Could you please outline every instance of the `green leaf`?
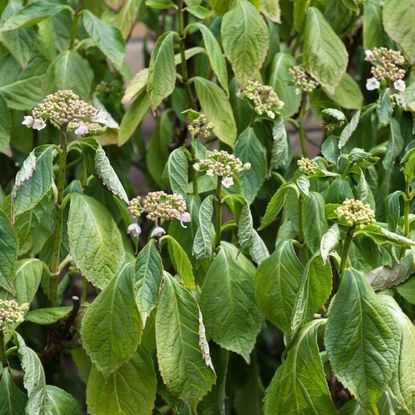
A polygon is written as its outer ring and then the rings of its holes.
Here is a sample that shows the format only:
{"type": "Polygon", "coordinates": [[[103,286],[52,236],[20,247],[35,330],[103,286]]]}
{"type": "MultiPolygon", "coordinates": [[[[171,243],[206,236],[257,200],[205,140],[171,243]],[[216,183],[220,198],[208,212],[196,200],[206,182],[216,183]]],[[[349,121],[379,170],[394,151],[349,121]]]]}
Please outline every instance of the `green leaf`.
{"type": "Polygon", "coordinates": [[[151,312],[157,305],[160,285],[163,269],[162,260],[154,243],[151,239],[140,252],[137,257],[136,264],[136,300],[141,317],[143,321],[143,325],[145,325],[147,319],[151,312]]]}
{"type": "Polygon", "coordinates": [[[303,58],[305,68],[318,82],[332,94],[346,71],[348,60],[348,55],[345,47],[319,10],[314,7],[310,7],[307,12],[306,24],[304,35],[303,58]]]}
{"type": "Polygon", "coordinates": [[[325,336],[325,343],[332,367],[336,376],[366,409],[374,408],[378,399],[389,383],[398,363],[400,334],[390,314],[370,287],[363,274],[353,269],[347,269],[342,279],[339,289],[330,306],[325,336]]]}
{"type": "Polygon", "coordinates": [[[355,236],[359,236],[362,235],[367,236],[373,240],[376,244],[380,245],[389,244],[404,247],[409,247],[415,244],[412,240],[401,235],[390,231],[377,225],[371,225],[355,232],[355,236]]]}
{"type": "Polygon", "coordinates": [[[132,99],[141,95],[146,89],[148,81],[149,72],[149,68],[144,68],[134,75],[134,76],[128,83],[124,95],[122,99],[122,103],[125,104],[129,103],[132,99]]]}
{"type": "Polygon", "coordinates": [[[339,83],[336,87],[334,93],[332,94],[327,90],[325,90],[326,93],[331,100],[343,108],[348,109],[361,109],[363,102],[363,96],[359,86],[355,80],[347,73],[345,73],[339,83]]]}
{"type": "Polygon", "coordinates": [[[114,26],[120,31],[124,39],[127,40],[136,21],[139,9],[142,3],[142,0],[126,0],[123,4],[121,8],[112,21],[114,26]]]}
{"type": "Polygon", "coordinates": [[[53,415],[82,415],[81,410],[78,403],[74,398],[74,397],[65,391],[57,387],[50,385],[46,385],[47,394],[48,398],[49,410],[48,414],[53,415]]]}
{"type": "Polygon", "coordinates": [[[256,338],[261,326],[262,320],[254,298],[254,281],[255,267],[232,245],[223,241],[219,252],[210,266],[203,282],[200,300],[208,335],[223,348],[239,354],[249,363],[250,354],[255,344],[256,338]]]}
{"type": "Polygon", "coordinates": [[[200,77],[195,77],[193,80],[195,84],[197,94],[202,110],[213,125],[213,130],[216,136],[223,142],[233,148],[237,135],[237,131],[233,113],[229,102],[223,90],[211,81],[200,77]]]}
{"type": "Polygon", "coordinates": [[[183,287],[179,282],[169,275],[165,274],[160,300],[157,310],[155,327],[156,331],[157,356],[160,371],[163,381],[171,393],[195,407],[211,388],[215,381],[215,374],[209,356],[206,339],[204,335],[204,329],[199,308],[195,300],[188,290],[183,287]],[[204,353],[202,347],[206,347],[204,353]]]}
{"type": "Polygon", "coordinates": [[[0,383],[0,414],[5,415],[22,415],[24,412],[27,399],[26,395],[16,386],[14,382],[9,368],[5,367],[3,371],[0,383]]]}
{"type": "Polygon", "coordinates": [[[261,4],[260,9],[263,14],[274,23],[281,23],[281,12],[279,2],[279,0],[261,0],[261,4]]]}
{"type": "Polygon", "coordinates": [[[253,226],[253,220],[251,212],[249,205],[242,206],[238,223],[238,230],[237,234],[238,238],[238,244],[242,250],[246,250],[250,248],[252,242],[253,226]]]}
{"type": "Polygon", "coordinates": [[[43,325],[49,325],[57,322],[65,317],[71,312],[72,308],[71,306],[67,306],[63,307],[56,307],[37,309],[29,311],[25,316],[25,320],[36,324],[43,325]]]}
{"type": "Polygon", "coordinates": [[[153,110],[158,107],[162,101],[172,93],[174,89],[176,80],[176,70],[174,58],[174,42],[175,32],[167,32],[158,38],[151,55],[149,67],[149,73],[147,90],[153,110]]]}
{"type": "Polygon", "coordinates": [[[401,334],[399,351],[398,368],[394,373],[390,385],[392,394],[408,414],[415,412],[415,350],[415,328],[413,323],[404,313],[392,297],[386,296],[381,296],[380,299],[386,306],[400,330],[401,334]]]}
{"type": "Polygon", "coordinates": [[[118,70],[121,70],[124,59],[126,48],[119,30],[106,24],[106,23],[87,9],[83,9],[82,12],[84,26],[86,31],[96,45],[102,52],[106,58],[110,60],[118,70]]]}
{"type": "Polygon", "coordinates": [[[296,65],[295,58],[289,54],[280,52],[275,55],[271,65],[269,83],[277,94],[280,99],[284,102],[284,105],[280,112],[284,117],[289,117],[297,113],[301,104],[302,94],[294,84],[291,76],[289,73],[289,69],[296,65]]]}
{"type": "Polygon", "coordinates": [[[381,47],[385,42],[385,37],[383,29],[382,20],[382,8],[381,4],[379,0],[375,0],[373,1],[368,1],[363,3],[363,45],[364,49],[371,49],[375,47],[381,47]]]}
{"type": "Polygon", "coordinates": [[[170,256],[171,260],[177,272],[181,278],[184,284],[188,289],[193,290],[195,287],[195,282],[193,272],[193,268],[188,256],[184,250],[181,246],[172,236],[166,235],[160,239],[160,243],[164,241],[168,241],[170,256]]]}
{"type": "Polygon", "coordinates": [[[390,136],[387,147],[385,155],[383,162],[383,167],[387,170],[391,168],[395,160],[399,155],[402,151],[405,143],[403,136],[402,138],[401,128],[399,122],[394,118],[390,118],[390,136]]]}
{"type": "Polygon", "coordinates": [[[10,139],[12,126],[11,119],[11,115],[10,111],[7,106],[7,104],[3,97],[0,94],[0,153],[4,153],[6,154],[10,153],[10,139]]]}
{"type": "Polygon", "coordinates": [[[255,134],[253,128],[249,127],[244,131],[242,132],[238,138],[235,149],[235,155],[245,163],[249,162],[252,165],[250,169],[242,174],[240,178],[242,194],[249,204],[253,202],[265,179],[266,171],[266,159],[265,150],[255,134]]]}
{"type": "Polygon", "coordinates": [[[122,119],[118,133],[118,145],[121,146],[127,142],[131,137],[143,119],[150,107],[150,101],[147,94],[143,93],[136,98],[127,111],[122,119]]]}
{"type": "Polygon", "coordinates": [[[231,63],[234,72],[239,82],[244,83],[249,80],[256,77],[266,57],[269,43],[268,34],[268,29],[262,17],[255,7],[247,0],[238,0],[228,12],[224,15],[221,28],[223,48],[227,57],[231,63]]]}
{"type": "Polygon", "coordinates": [[[157,386],[156,375],[151,355],[142,347],[139,347],[138,351],[134,354],[130,360],[119,368],[106,379],[93,365],[88,381],[87,390],[87,400],[88,410],[91,415],[152,415],[157,386]]]}
{"type": "Polygon", "coordinates": [[[217,15],[223,16],[230,8],[233,2],[233,0],[210,0],[210,4],[211,4],[213,9],[217,15]]]}
{"type": "Polygon", "coordinates": [[[386,32],[390,37],[393,40],[400,45],[405,52],[412,60],[415,59],[415,4],[413,0],[386,0],[383,9],[383,24],[386,32]]]}
{"type": "Polygon", "coordinates": [[[91,90],[94,74],[87,60],[83,59],[77,51],[67,51],[69,50],[63,52],[58,56],[53,64],[56,89],[70,89],[79,94],[82,99],[88,100],[91,90]]]}
{"type": "Polygon", "coordinates": [[[355,114],[350,121],[344,128],[341,133],[338,146],[339,146],[339,149],[343,148],[347,143],[358,126],[360,117],[360,110],[355,113],[355,114]]]}
{"type": "Polygon", "coordinates": [[[249,252],[252,259],[258,265],[262,263],[265,259],[269,257],[269,252],[267,247],[262,239],[256,230],[252,231],[251,241],[250,252],[249,252]]]}
{"type": "Polygon", "coordinates": [[[200,23],[194,23],[189,27],[195,27],[201,32],[209,61],[213,71],[217,77],[220,84],[227,94],[229,93],[228,86],[228,75],[227,71],[226,62],[219,44],[215,37],[209,28],[204,25],[200,23]]]}
{"type": "Polygon", "coordinates": [[[331,399],[327,383],[324,369],[319,352],[318,341],[318,334],[319,328],[325,324],[325,320],[314,320],[306,325],[301,331],[297,340],[293,347],[289,351],[286,359],[278,369],[271,382],[266,392],[264,407],[264,415],[288,415],[307,414],[330,415],[335,414],[337,411],[331,399]]]}
{"type": "Polygon", "coordinates": [[[14,204],[14,214],[19,215],[36,206],[41,200],[51,189],[53,181],[53,167],[54,149],[49,146],[37,156],[34,149],[23,163],[21,170],[17,173],[14,187],[12,193],[14,204]]]}
{"type": "Polygon", "coordinates": [[[124,261],[125,255],[121,234],[115,222],[105,207],[89,196],[73,193],[71,199],[68,222],[68,231],[69,247],[72,258],[85,277],[93,284],[102,290],[112,279],[124,261]]]}
{"type": "Polygon", "coordinates": [[[340,239],[340,230],[338,224],[333,224],[321,238],[320,250],[320,254],[322,258],[324,265],[327,261],[330,253],[337,245],[340,239]]]}
{"type": "Polygon", "coordinates": [[[263,261],[259,266],[256,273],[255,282],[255,293],[257,304],[267,320],[284,332],[289,334],[291,329],[291,320],[296,297],[299,289],[299,284],[303,270],[303,267],[296,254],[292,241],[281,241],[277,246],[273,254],[263,261]]]}
{"type": "Polygon", "coordinates": [[[324,200],[320,193],[314,192],[310,192],[309,197],[305,200],[304,213],[304,235],[306,242],[312,253],[314,253],[320,249],[320,244],[323,236],[328,229],[328,225],[325,214],[325,205],[324,200]]]}
{"type": "MultiPolygon", "coordinates": [[[[400,208],[400,199],[403,194],[403,192],[399,190],[392,193],[387,196],[385,200],[385,204],[386,214],[388,225],[388,229],[392,231],[396,231],[400,220],[401,215],[400,208]]],[[[407,169],[404,169],[404,173],[405,171],[407,169]]],[[[415,168],[413,171],[415,172],[415,168]]]]}
{"type": "Polygon", "coordinates": [[[199,215],[199,228],[197,229],[193,244],[192,250],[194,255],[198,260],[203,259],[207,259],[211,258],[213,253],[214,233],[212,222],[213,216],[213,197],[214,196],[210,195],[203,200],[200,206],[199,215]]]}
{"type": "Polygon", "coordinates": [[[287,134],[283,118],[279,117],[274,123],[272,129],[272,139],[273,137],[272,145],[270,165],[270,170],[275,170],[281,167],[285,167],[288,161],[289,155],[289,146],[287,134]]]}
{"type": "Polygon", "coordinates": [[[25,7],[17,10],[13,13],[1,27],[1,31],[8,31],[18,29],[20,29],[34,25],[47,18],[55,15],[64,10],[72,10],[69,6],[46,1],[32,3],[25,7]]]}
{"type": "Polygon", "coordinates": [[[189,163],[188,158],[183,147],[174,150],[170,155],[168,160],[167,167],[169,178],[171,188],[174,193],[178,193],[186,196],[187,192],[188,180],[188,165],[189,163]]]}
{"type": "Polygon", "coordinates": [[[31,258],[29,259],[25,259],[18,261],[16,269],[15,277],[15,281],[16,301],[21,304],[24,303],[31,303],[35,295],[40,284],[44,267],[45,266],[43,262],[35,258],[31,258]]]}
{"type": "Polygon", "coordinates": [[[105,153],[101,145],[98,144],[96,151],[95,158],[95,168],[97,175],[101,179],[103,183],[113,194],[117,196],[127,204],[129,203],[128,197],[124,188],[105,153]]]}
{"type": "Polygon", "coordinates": [[[124,265],[108,286],[103,290],[89,307],[82,322],[81,335],[83,347],[96,367],[106,378],[131,358],[137,349],[141,336],[141,328],[142,324],[135,299],[135,293],[133,287],[135,279],[134,263],[130,262],[124,265]]]}
{"type": "Polygon", "coordinates": [[[15,271],[17,266],[18,244],[18,240],[16,232],[9,218],[4,211],[0,210],[0,286],[10,292],[14,292],[14,287],[15,271]]]}

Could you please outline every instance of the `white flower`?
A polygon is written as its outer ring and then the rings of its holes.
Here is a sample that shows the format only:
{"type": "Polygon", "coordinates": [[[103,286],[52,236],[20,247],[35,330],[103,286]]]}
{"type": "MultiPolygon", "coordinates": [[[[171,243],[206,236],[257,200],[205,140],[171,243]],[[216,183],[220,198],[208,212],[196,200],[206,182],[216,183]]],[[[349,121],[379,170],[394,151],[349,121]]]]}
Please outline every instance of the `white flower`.
{"type": "Polygon", "coordinates": [[[178,218],[183,228],[188,228],[183,224],[191,222],[191,216],[189,212],[183,212],[182,214],[181,212],[178,218]]]}
{"type": "Polygon", "coordinates": [[[107,116],[106,112],[102,110],[98,110],[96,114],[92,117],[92,121],[98,123],[102,124],[106,124],[107,120],[107,116]]]}
{"type": "Polygon", "coordinates": [[[370,62],[374,60],[375,59],[375,55],[374,55],[373,51],[369,50],[365,50],[365,60],[370,62]]]}
{"type": "Polygon", "coordinates": [[[46,123],[41,119],[34,119],[33,125],[32,128],[39,131],[45,128],[46,127],[46,123]]]}
{"type": "Polygon", "coordinates": [[[28,128],[32,128],[34,121],[33,117],[29,115],[30,116],[24,116],[24,120],[22,121],[22,125],[26,126],[28,128]]]}
{"type": "Polygon", "coordinates": [[[75,135],[79,137],[88,134],[88,132],[89,130],[87,125],[85,124],[81,124],[75,131],[75,135]]]}
{"type": "Polygon", "coordinates": [[[398,80],[394,82],[394,87],[397,91],[401,92],[405,91],[406,87],[406,85],[404,81],[402,80],[398,80]]]}
{"type": "Polygon", "coordinates": [[[379,81],[375,78],[374,77],[367,79],[366,84],[366,89],[370,91],[374,90],[379,89],[380,85],[379,81]]]}
{"type": "Polygon", "coordinates": [[[164,229],[162,227],[158,226],[156,226],[153,230],[151,234],[151,237],[154,238],[160,237],[164,235],[166,233],[164,229]]]}
{"type": "Polygon", "coordinates": [[[137,223],[133,223],[129,225],[127,229],[127,233],[133,235],[131,236],[139,237],[141,233],[141,228],[137,223]]]}
{"type": "Polygon", "coordinates": [[[224,178],[223,178],[221,182],[224,187],[227,188],[231,187],[234,183],[234,181],[232,177],[226,177],[224,178]]]}

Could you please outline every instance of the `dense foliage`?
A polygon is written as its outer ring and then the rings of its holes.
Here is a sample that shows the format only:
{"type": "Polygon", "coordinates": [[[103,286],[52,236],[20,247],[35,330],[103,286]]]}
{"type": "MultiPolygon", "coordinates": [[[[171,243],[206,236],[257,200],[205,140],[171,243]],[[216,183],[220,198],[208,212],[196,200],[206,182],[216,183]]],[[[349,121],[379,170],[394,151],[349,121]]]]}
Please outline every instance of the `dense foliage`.
{"type": "Polygon", "coordinates": [[[413,201],[415,196],[415,84],[411,65],[415,59],[415,4],[413,0],[45,0],[0,0],[0,415],[123,415],[176,414],[187,415],[415,414],[415,286],[413,201]],[[132,75],[125,62],[126,44],[137,21],[145,30],[142,55],[146,68],[132,75]]]}

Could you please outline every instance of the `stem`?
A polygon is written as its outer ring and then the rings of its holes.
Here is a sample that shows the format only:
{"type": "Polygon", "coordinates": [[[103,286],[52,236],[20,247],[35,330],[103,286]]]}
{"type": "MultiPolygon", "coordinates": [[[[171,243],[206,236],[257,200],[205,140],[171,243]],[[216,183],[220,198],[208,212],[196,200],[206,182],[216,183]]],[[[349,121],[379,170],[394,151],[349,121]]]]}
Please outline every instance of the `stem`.
{"type": "Polygon", "coordinates": [[[408,182],[405,182],[405,196],[406,196],[404,200],[404,235],[409,238],[410,228],[409,217],[411,201],[411,194],[409,184],[408,182]]]}
{"type": "Polygon", "coordinates": [[[57,186],[58,190],[57,207],[58,210],[57,215],[57,220],[53,244],[51,267],[51,272],[52,274],[50,286],[50,299],[52,306],[57,306],[57,288],[59,276],[57,273],[59,269],[60,253],[62,232],[64,208],[62,204],[64,198],[64,194],[66,179],[66,172],[67,166],[66,162],[67,156],[67,137],[66,126],[61,132],[60,138],[61,142],[61,151],[59,155],[58,166],[58,182],[57,186]]]}
{"type": "Polygon", "coordinates": [[[88,281],[83,275],[82,278],[82,289],[81,300],[81,304],[85,302],[87,300],[88,290],[88,281]]]}
{"type": "Polygon", "coordinates": [[[299,241],[301,245],[303,252],[304,258],[307,262],[309,258],[309,257],[307,248],[305,243],[304,232],[304,204],[305,200],[303,195],[301,194],[299,198],[299,241]]]}
{"type": "MultiPolygon", "coordinates": [[[[196,197],[199,194],[198,189],[198,172],[197,170],[193,168],[193,164],[192,166],[192,177],[193,193],[196,197]]],[[[191,164],[196,160],[196,156],[195,152],[194,147],[195,146],[191,145],[191,153],[192,159],[191,164]]]]}
{"type": "Polygon", "coordinates": [[[221,198],[222,182],[221,184],[222,178],[218,176],[217,181],[216,196],[214,206],[214,223],[216,236],[215,241],[215,247],[219,244],[221,236],[222,215],[221,198]]]}
{"type": "Polygon", "coordinates": [[[5,346],[4,334],[0,331],[0,362],[4,368],[7,364],[7,358],[5,346]]]}
{"type": "Polygon", "coordinates": [[[303,157],[308,157],[308,153],[306,141],[305,131],[304,124],[304,120],[306,112],[307,100],[307,95],[305,95],[302,100],[302,102],[299,114],[298,121],[299,132],[300,142],[302,154],[303,157]]]}
{"type": "Polygon", "coordinates": [[[348,259],[348,256],[351,244],[353,237],[353,233],[354,229],[350,228],[347,233],[343,248],[340,267],[339,276],[342,277],[346,268],[348,259]]]}
{"type": "Polygon", "coordinates": [[[71,32],[70,46],[69,49],[73,49],[75,45],[75,41],[77,36],[79,21],[79,15],[77,11],[75,11],[74,15],[74,19],[71,32]]]}

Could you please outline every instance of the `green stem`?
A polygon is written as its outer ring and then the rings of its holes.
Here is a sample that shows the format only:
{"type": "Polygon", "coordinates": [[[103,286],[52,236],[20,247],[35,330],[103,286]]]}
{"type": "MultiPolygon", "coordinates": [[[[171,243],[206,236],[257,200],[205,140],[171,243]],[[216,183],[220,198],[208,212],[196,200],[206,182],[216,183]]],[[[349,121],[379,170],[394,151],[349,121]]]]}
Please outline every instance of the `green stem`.
{"type": "Polygon", "coordinates": [[[0,331],[0,362],[4,368],[7,364],[7,358],[5,346],[4,334],[0,331]]]}
{"type": "Polygon", "coordinates": [[[341,257],[340,269],[339,273],[340,277],[342,277],[346,268],[348,260],[348,256],[353,236],[354,229],[350,228],[347,233],[346,236],[341,257]]]}
{"type": "Polygon", "coordinates": [[[301,194],[299,198],[299,241],[302,247],[304,258],[307,262],[309,258],[307,247],[305,243],[304,230],[304,209],[305,199],[303,195],[301,194]]]}
{"type": "Polygon", "coordinates": [[[304,157],[308,157],[308,153],[306,141],[305,131],[304,120],[306,112],[307,100],[307,95],[305,95],[302,100],[302,102],[299,114],[298,121],[300,144],[303,158],[304,157]]]}
{"type": "Polygon", "coordinates": [[[74,18],[71,32],[70,47],[69,49],[73,49],[75,45],[75,41],[77,37],[79,22],[79,15],[77,11],[74,14],[74,18]]]}
{"type": "Polygon", "coordinates": [[[82,278],[82,289],[81,300],[81,304],[85,302],[87,300],[88,288],[88,281],[83,275],[82,278]]]}
{"type": "MultiPolygon", "coordinates": [[[[197,196],[199,194],[198,189],[198,172],[197,170],[193,168],[193,164],[191,168],[192,170],[192,178],[193,192],[194,196],[197,196]]],[[[191,147],[191,164],[196,160],[196,156],[195,151],[193,145],[191,147]]]]}
{"type": "Polygon", "coordinates": [[[409,238],[410,228],[409,217],[411,201],[411,194],[409,184],[407,181],[405,184],[405,189],[404,210],[404,235],[409,238]]]}
{"type": "Polygon", "coordinates": [[[214,206],[214,224],[216,235],[215,242],[215,246],[217,246],[220,242],[221,236],[222,214],[221,198],[222,182],[221,184],[222,178],[218,176],[217,181],[216,196],[214,206]]]}
{"type": "Polygon", "coordinates": [[[64,193],[66,181],[66,172],[67,166],[66,162],[67,158],[67,135],[66,128],[62,130],[60,135],[61,145],[58,163],[58,182],[57,186],[58,190],[57,207],[57,220],[53,243],[51,270],[52,275],[50,285],[50,301],[53,306],[57,306],[57,290],[59,275],[58,275],[60,256],[61,242],[63,222],[64,207],[63,205],[64,193]]]}

